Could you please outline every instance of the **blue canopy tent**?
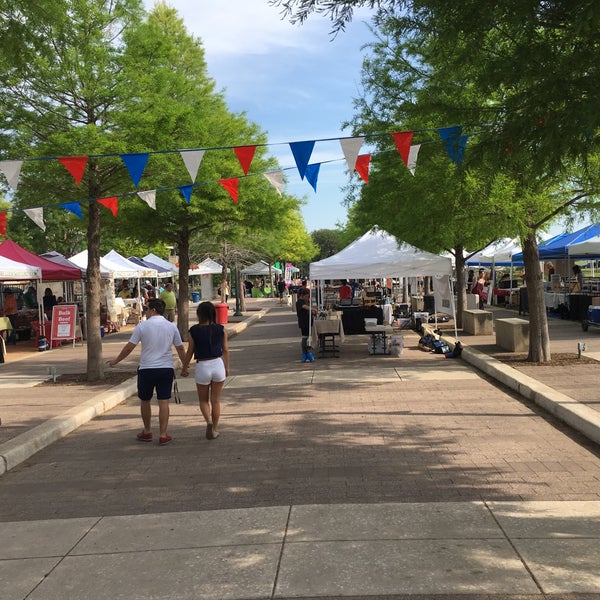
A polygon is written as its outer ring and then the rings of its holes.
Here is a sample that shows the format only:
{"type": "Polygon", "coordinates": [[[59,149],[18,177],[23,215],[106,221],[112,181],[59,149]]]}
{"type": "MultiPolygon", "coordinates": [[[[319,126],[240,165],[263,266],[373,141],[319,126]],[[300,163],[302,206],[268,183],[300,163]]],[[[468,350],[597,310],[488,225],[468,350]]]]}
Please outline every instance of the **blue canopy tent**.
{"type": "MultiPolygon", "coordinates": [[[[600,224],[592,224],[572,233],[562,233],[547,240],[539,244],[538,248],[540,260],[563,259],[568,258],[570,246],[587,240],[593,237],[600,235],[600,224]]],[[[523,252],[513,255],[513,260],[523,260],[523,252]]]]}

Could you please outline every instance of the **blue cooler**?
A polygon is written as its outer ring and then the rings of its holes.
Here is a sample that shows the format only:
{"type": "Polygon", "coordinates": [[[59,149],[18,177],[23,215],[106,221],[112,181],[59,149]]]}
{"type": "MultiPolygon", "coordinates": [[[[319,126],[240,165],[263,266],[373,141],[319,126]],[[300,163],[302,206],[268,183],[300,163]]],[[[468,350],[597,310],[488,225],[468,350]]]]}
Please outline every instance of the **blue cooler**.
{"type": "Polygon", "coordinates": [[[600,306],[589,306],[588,309],[588,320],[593,323],[600,323],[600,306]]]}

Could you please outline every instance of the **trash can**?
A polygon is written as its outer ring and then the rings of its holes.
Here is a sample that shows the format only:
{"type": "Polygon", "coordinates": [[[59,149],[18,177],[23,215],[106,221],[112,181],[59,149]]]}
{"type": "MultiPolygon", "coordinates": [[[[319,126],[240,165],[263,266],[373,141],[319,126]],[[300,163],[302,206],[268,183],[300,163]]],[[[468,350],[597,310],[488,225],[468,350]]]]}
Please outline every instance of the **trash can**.
{"type": "Polygon", "coordinates": [[[192,297],[192,302],[196,303],[200,302],[200,292],[196,291],[192,291],[191,295],[192,297]]]}
{"type": "Polygon", "coordinates": [[[219,324],[228,324],[228,312],[229,306],[225,303],[215,303],[216,313],[216,322],[219,324]]]}

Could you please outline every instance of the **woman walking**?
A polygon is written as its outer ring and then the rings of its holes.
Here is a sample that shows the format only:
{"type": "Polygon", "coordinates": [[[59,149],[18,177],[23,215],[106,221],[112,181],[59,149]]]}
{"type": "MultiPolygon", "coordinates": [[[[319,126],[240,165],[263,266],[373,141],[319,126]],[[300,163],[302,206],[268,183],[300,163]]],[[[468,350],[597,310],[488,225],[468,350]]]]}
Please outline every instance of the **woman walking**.
{"type": "Polygon", "coordinates": [[[213,440],[219,436],[218,427],[221,412],[220,405],[221,392],[229,372],[229,352],[226,333],[223,325],[216,323],[216,310],[213,302],[201,302],[197,308],[198,324],[191,327],[188,347],[182,369],[182,376],[186,376],[192,356],[196,361],[195,377],[200,409],[207,424],[206,429],[206,439],[213,440]]]}

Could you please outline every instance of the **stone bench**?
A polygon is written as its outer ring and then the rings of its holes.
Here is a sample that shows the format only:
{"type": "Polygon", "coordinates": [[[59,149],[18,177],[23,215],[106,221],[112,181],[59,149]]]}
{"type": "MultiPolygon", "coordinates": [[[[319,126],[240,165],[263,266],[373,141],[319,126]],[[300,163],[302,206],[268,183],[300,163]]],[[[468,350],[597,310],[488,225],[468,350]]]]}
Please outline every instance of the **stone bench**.
{"type": "Polygon", "coordinates": [[[463,310],[463,332],[474,335],[493,335],[493,316],[492,312],[478,309],[463,310]]]}
{"type": "Polygon", "coordinates": [[[527,320],[518,318],[504,318],[495,320],[496,340],[496,344],[503,349],[515,352],[528,352],[529,346],[529,323],[527,320]]]}

